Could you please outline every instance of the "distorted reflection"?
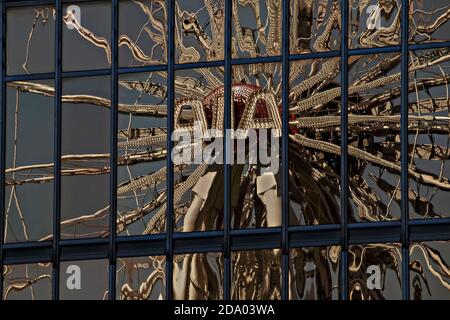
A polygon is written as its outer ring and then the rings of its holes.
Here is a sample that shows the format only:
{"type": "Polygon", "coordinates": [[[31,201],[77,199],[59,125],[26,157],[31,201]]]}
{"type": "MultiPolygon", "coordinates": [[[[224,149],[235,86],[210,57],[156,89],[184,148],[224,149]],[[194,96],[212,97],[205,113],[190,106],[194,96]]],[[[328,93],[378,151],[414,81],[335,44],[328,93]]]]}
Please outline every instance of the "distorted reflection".
{"type": "Polygon", "coordinates": [[[6,203],[4,215],[5,229],[5,242],[18,242],[37,241],[52,233],[53,211],[52,203],[53,197],[53,166],[54,152],[53,147],[54,125],[54,99],[48,95],[40,94],[39,88],[52,88],[53,81],[41,81],[32,82],[13,82],[7,83],[6,96],[6,105],[5,194],[6,203]]]}
{"type": "Polygon", "coordinates": [[[296,54],[300,53],[319,52],[334,50],[339,50],[340,46],[341,14],[340,0],[319,0],[315,1],[309,0],[290,0],[290,53],[296,54]]]}
{"type": "Polygon", "coordinates": [[[224,58],[224,31],[225,25],[224,0],[175,0],[175,59],[177,63],[182,63],[219,60],[224,58]]]}
{"type": "Polygon", "coordinates": [[[242,58],[281,55],[282,15],[282,1],[278,0],[256,0],[252,1],[232,0],[232,16],[233,20],[232,27],[233,32],[232,47],[232,54],[233,58],[242,58]]]}
{"type": "Polygon", "coordinates": [[[173,295],[174,299],[179,300],[187,299],[188,300],[214,300],[223,299],[223,253],[198,253],[179,255],[175,255],[173,259],[173,295]]]}
{"type": "Polygon", "coordinates": [[[349,247],[348,257],[349,296],[350,300],[397,300],[402,298],[401,284],[402,261],[401,248],[401,244],[369,244],[365,245],[353,245],[349,247]]]}
{"type": "Polygon", "coordinates": [[[434,242],[424,242],[411,244],[410,249],[410,260],[409,264],[410,280],[410,289],[411,299],[418,300],[426,300],[430,299],[437,300],[446,300],[450,299],[450,242],[446,241],[436,241],[434,242]]]}
{"type": "Polygon", "coordinates": [[[400,0],[349,0],[349,48],[361,48],[376,47],[398,45],[399,43],[402,1],[400,0]]]}
{"type": "Polygon", "coordinates": [[[162,72],[123,75],[119,76],[118,135],[118,165],[117,172],[118,176],[117,199],[118,213],[117,232],[123,235],[129,235],[142,234],[147,228],[154,233],[163,232],[165,228],[165,214],[159,211],[159,207],[165,205],[166,197],[166,180],[167,170],[166,165],[167,151],[166,147],[167,137],[166,127],[167,127],[166,73],[162,72]]]}
{"type": "Polygon", "coordinates": [[[5,265],[3,272],[3,300],[50,300],[52,296],[52,263],[35,263],[33,264],[5,265]]]}
{"type": "Polygon", "coordinates": [[[118,259],[116,284],[117,290],[117,299],[124,300],[163,300],[165,297],[165,256],[150,256],[148,257],[144,257],[122,258],[118,259]]]}
{"type": "Polygon", "coordinates": [[[450,9],[448,0],[409,0],[409,4],[410,8],[409,12],[410,24],[410,32],[409,39],[410,43],[422,43],[442,41],[449,41],[450,39],[448,29],[450,26],[450,9]]]}
{"type": "Polygon", "coordinates": [[[315,247],[292,249],[290,253],[289,288],[289,299],[296,300],[337,300],[339,296],[339,290],[338,286],[339,276],[340,246],[331,246],[329,247],[315,247]]]}
{"type": "Polygon", "coordinates": [[[232,272],[231,295],[232,299],[239,300],[281,300],[281,249],[274,249],[272,250],[265,250],[245,251],[233,252],[232,257],[232,272]]]}

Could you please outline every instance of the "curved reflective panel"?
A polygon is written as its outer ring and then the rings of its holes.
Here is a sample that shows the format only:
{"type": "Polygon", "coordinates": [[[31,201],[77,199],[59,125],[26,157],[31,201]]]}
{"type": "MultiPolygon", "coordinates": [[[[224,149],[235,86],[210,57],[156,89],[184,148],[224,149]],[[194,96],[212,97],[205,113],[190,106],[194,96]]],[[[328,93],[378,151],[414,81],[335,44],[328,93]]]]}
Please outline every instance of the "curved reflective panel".
{"type": "Polygon", "coordinates": [[[167,42],[167,6],[164,0],[141,1],[125,0],[119,0],[119,67],[133,67],[158,64],[162,64],[167,62],[167,51],[168,47],[167,42]]]}
{"type": "Polygon", "coordinates": [[[289,118],[289,173],[290,225],[310,225],[340,223],[340,199],[341,195],[340,186],[340,114],[341,109],[340,62],[340,58],[318,59],[292,62],[290,67],[289,118]]]}
{"type": "Polygon", "coordinates": [[[175,0],[175,63],[190,63],[195,62],[220,60],[224,58],[224,27],[225,23],[224,4],[224,0],[175,0]]]}
{"type": "Polygon", "coordinates": [[[447,0],[409,0],[409,7],[410,5],[409,16],[410,20],[409,41],[414,44],[419,43],[424,43],[444,41],[450,41],[450,36],[448,30],[450,26],[450,8],[447,0]]]}
{"type": "Polygon", "coordinates": [[[290,0],[290,53],[294,54],[316,52],[322,52],[340,49],[340,34],[342,17],[341,16],[340,1],[336,0],[290,0]]]}
{"type": "Polygon", "coordinates": [[[409,137],[408,142],[409,162],[411,166],[409,172],[409,204],[410,218],[435,218],[450,217],[449,207],[450,175],[450,163],[447,157],[450,151],[449,98],[450,100],[449,85],[450,76],[448,73],[450,53],[449,48],[410,52],[409,79],[409,125],[408,129],[409,137]]]}
{"type": "Polygon", "coordinates": [[[412,243],[410,246],[410,260],[409,264],[410,282],[410,298],[416,300],[426,300],[430,299],[437,300],[450,300],[450,241],[439,241],[431,242],[426,242],[412,243]]]}
{"type": "Polygon", "coordinates": [[[50,300],[52,296],[52,263],[44,263],[25,264],[11,265],[5,265],[3,272],[3,300],[50,300]]]}
{"type": "Polygon", "coordinates": [[[349,298],[353,300],[398,300],[402,298],[401,284],[402,261],[401,244],[366,244],[364,245],[353,245],[349,247],[348,256],[349,298]]]}
{"type": "Polygon", "coordinates": [[[28,7],[12,8],[7,9],[6,16],[7,23],[6,44],[6,54],[7,58],[6,67],[6,73],[14,75],[19,74],[27,74],[53,72],[54,70],[55,31],[54,6],[26,6],[28,7]]]}
{"type": "Polygon", "coordinates": [[[117,232],[122,235],[133,235],[145,233],[154,233],[165,232],[165,213],[160,209],[166,206],[166,184],[167,170],[166,166],[167,150],[167,102],[166,73],[162,72],[123,75],[119,76],[118,137],[118,168],[117,203],[118,209],[117,232]]]}
{"type": "Polygon", "coordinates": [[[87,78],[78,78],[64,79],[63,83],[62,112],[62,133],[61,208],[61,238],[65,239],[70,238],[100,237],[106,236],[109,231],[109,187],[110,125],[110,77],[89,77],[87,78]]]}
{"type": "Polygon", "coordinates": [[[90,2],[76,2],[69,4],[63,6],[63,12],[62,53],[62,65],[63,71],[78,71],[83,70],[106,69],[111,66],[111,3],[103,1],[94,1],[90,2]]]}
{"type": "Polygon", "coordinates": [[[310,247],[291,249],[290,254],[289,287],[289,299],[294,300],[337,300],[339,297],[339,266],[341,250],[339,246],[332,246],[328,247],[310,247]]]}
{"type": "Polygon", "coordinates": [[[390,0],[386,1],[374,0],[350,0],[349,3],[349,48],[353,49],[358,48],[365,48],[389,46],[400,45],[400,28],[401,22],[402,0],[390,0]]]}
{"type": "Polygon", "coordinates": [[[352,209],[349,215],[350,222],[384,221],[400,219],[401,192],[400,187],[400,157],[400,124],[401,120],[400,113],[400,65],[401,55],[396,53],[350,57],[349,75],[348,132],[349,154],[349,201],[352,209]]]}
{"type": "Polygon", "coordinates": [[[268,250],[240,251],[232,253],[232,272],[231,295],[232,299],[237,300],[281,300],[281,249],[268,250]]]}
{"type": "Polygon", "coordinates": [[[176,300],[216,300],[223,299],[223,254],[211,252],[209,253],[196,253],[180,255],[174,255],[173,260],[173,298],[176,300]]]}
{"type": "Polygon", "coordinates": [[[150,256],[145,257],[121,258],[117,260],[116,291],[116,299],[121,300],[163,300],[165,297],[165,256],[150,256]]]}
{"type": "Polygon", "coordinates": [[[20,81],[7,83],[6,96],[6,114],[5,197],[6,201],[4,214],[5,228],[5,242],[22,242],[44,240],[51,236],[53,221],[53,180],[54,174],[53,170],[54,152],[54,114],[53,81],[20,81]]]}
{"type": "Polygon", "coordinates": [[[100,260],[85,260],[61,262],[60,267],[60,271],[59,300],[108,300],[108,276],[109,262],[105,259],[100,260]]]}

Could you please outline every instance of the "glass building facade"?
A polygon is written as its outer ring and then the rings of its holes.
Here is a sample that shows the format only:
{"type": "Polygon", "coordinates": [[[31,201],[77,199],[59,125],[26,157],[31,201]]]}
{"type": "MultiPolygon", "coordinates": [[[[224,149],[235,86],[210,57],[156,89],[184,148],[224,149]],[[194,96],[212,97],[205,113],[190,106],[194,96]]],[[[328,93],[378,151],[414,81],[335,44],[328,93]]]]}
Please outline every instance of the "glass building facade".
{"type": "Polygon", "coordinates": [[[3,0],[1,4],[0,231],[0,299],[193,299],[310,300],[383,299],[450,299],[450,74],[450,7],[447,0],[123,0],[97,1],[3,0]],[[221,134],[226,137],[233,128],[233,139],[220,139],[221,134]]]}

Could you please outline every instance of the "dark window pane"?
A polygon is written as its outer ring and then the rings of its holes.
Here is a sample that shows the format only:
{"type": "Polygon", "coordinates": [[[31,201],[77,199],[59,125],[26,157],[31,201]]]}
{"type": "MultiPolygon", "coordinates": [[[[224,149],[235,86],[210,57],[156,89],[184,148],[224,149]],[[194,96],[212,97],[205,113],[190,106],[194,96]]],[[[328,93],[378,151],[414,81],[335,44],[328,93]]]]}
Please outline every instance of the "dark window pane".
{"type": "Polygon", "coordinates": [[[109,179],[110,103],[109,97],[110,83],[110,77],[92,77],[88,78],[82,78],[64,79],[63,84],[62,129],[62,161],[61,238],[92,237],[106,236],[109,228],[108,216],[109,212],[109,179]]]}
{"type": "Polygon", "coordinates": [[[27,74],[53,72],[54,68],[54,45],[55,33],[54,6],[27,6],[29,7],[13,8],[8,9],[6,14],[7,24],[7,41],[6,45],[7,65],[7,74],[27,74]]]}
{"type": "Polygon", "coordinates": [[[450,26],[450,10],[448,0],[410,0],[410,8],[409,12],[410,24],[409,42],[414,44],[445,41],[449,41],[450,38],[448,30],[450,26]]]}
{"type": "Polygon", "coordinates": [[[166,73],[154,73],[124,75],[119,77],[119,84],[118,151],[118,185],[117,189],[118,205],[118,216],[117,231],[122,235],[133,235],[145,233],[156,233],[165,231],[165,212],[160,209],[166,206],[166,182],[167,170],[166,163],[167,151],[166,147],[167,139],[167,126],[166,73]]]}
{"type": "Polygon", "coordinates": [[[400,157],[400,83],[401,79],[400,70],[401,54],[393,53],[350,57],[349,76],[349,121],[348,131],[349,153],[349,201],[351,208],[349,215],[350,222],[384,221],[400,219],[401,194],[400,185],[400,174],[401,170],[400,157]]]}
{"type": "Polygon", "coordinates": [[[401,9],[401,1],[356,0],[349,0],[349,20],[348,24],[349,30],[349,46],[351,49],[360,48],[367,48],[389,46],[399,45],[400,41],[401,9]]]}
{"type": "Polygon", "coordinates": [[[231,193],[232,227],[237,228],[276,227],[281,226],[281,208],[282,180],[280,166],[281,142],[281,116],[280,112],[281,100],[281,64],[263,64],[232,66],[232,81],[233,107],[231,111],[231,127],[235,130],[233,142],[234,147],[231,171],[231,193]]]}
{"type": "Polygon", "coordinates": [[[133,67],[166,63],[168,46],[167,45],[167,9],[165,1],[153,0],[145,2],[122,0],[119,3],[119,66],[124,67],[133,67]]]}
{"type": "Polygon", "coordinates": [[[52,267],[51,263],[36,263],[32,264],[6,265],[4,266],[3,291],[3,300],[50,300],[52,293],[52,267]]]}
{"type": "Polygon", "coordinates": [[[116,299],[125,300],[161,300],[165,299],[165,256],[151,256],[149,257],[119,258],[117,262],[117,281],[116,288],[117,292],[116,299]]]}
{"type": "Polygon", "coordinates": [[[53,119],[54,112],[53,81],[23,82],[11,82],[7,84],[6,109],[6,134],[5,209],[5,242],[18,242],[35,241],[50,237],[52,233],[53,209],[53,138],[54,134],[53,119]]]}
{"type": "Polygon", "coordinates": [[[437,241],[435,242],[428,242],[414,243],[410,245],[410,261],[409,265],[410,279],[410,289],[411,299],[418,300],[426,300],[430,299],[437,300],[450,300],[450,274],[449,270],[450,260],[450,241],[437,241]]]}
{"type": "Polygon", "coordinates": [[[450,52],[449,48],[410,52],[409,93],[409,135],[408,144],[410,168],[409,173],[409,196],[410,218],[436,218],[449,217],[450,164],[448,158],[450,148],[449,123],[449,99],[448,82],[450,78],[447,73],[450,63],[447,58],[450,52]]]}
{"type": "Polygon", "coordinates": [[[198,0],[176,0],[175,4],[175,59],[176,63],[184,63],[206,61],[220,60],[224,58],[224,33],[225,27],[224,0],[206,0],[202,1],[198,0]]]}
{"type": "Polygon", "coordinates": [[[60,265],[60,283],[59,287],[60,293],[60,300],[108,300],[108,260],[83,260],[81,261],[74,261],[62,262],[60,265]]]}
{"type": "Polygon", "coordinates": [[[223,87],[223,70],[218,68],[182,70],[176,72],[175,87],[176,98],[174,116],[174,125],[175,131],[172,137],[175,147],[171,154],[174,162],[174,197],[176,230],[186,232],[222,229],[223,219],[223,142],[221,138],[223,129],[224,104],[223,87]],[[211,138],[206,135],[209,131],[211,138]]]}
{"type": "Polygon", "coordinates": [[[192,253],[194,254],[175,255],[173,258],[173,298],[176,300],[214,300],[223,299],[223,257],[222,253],[192,253]]]}
{"type": "Polygon", "coordinates": [[[339,290],[338,286],[339,278],[339,263],[341,250],[339,246],[331,246],[329,247],[315,247],[291,249],[290,253],[289,290],[289,299],[296,300],[337,300],[339,297],[339,290]]]}
{"type": "Polygon", "coordinates": [[[281,54],[282,11],[282,6],[281,1],[274,0],[260,1],[262,0],[248,1],[232,0],[232,28],[233,32],[232,47],[232,54],[233,58],[242,58],[268,56],[275,56],[281,54]]]}
{"type": "Polygon", "coordinates": [[[99,1],[95,2],[81,2],[63,6],[63,32],[62,36],[63,52],[62,62],[64,71],[90,70],[97,69],[106,69],[110,67],[111,63],[111,6],[109,2],[99,1]]]}
{"type": "Polygon", "coordinates": [[[402,298],[401,283],[401,267],[402,265],[401,244],[368,244],[366,245],[353,245],[349,247],[348,259],[349,295],[350,300],[397,300],[402,298]]]}
{"type": "Polygon", "coordinates": [[[340,186],[340,113],[341,109],[340,64],[339,58],[326,59],[304,60],[291,63],[290,72],[289,112],[290,124],[289,166],[290,172],[289,188],[290,206],[290,224],[310,225],[339,223],[340,215],[340,199],[341,195],[340,186]]]}
{"type": "Polygon", "coordinates": [[[272,250],[260,250],[232,252],[232,276],[231,291],[232,299],[237,300],[277,300],[281,299],[281,249],[276,249],[272,250]]]}
{"type": "Polygon", "coordinates": [[[340,2],[336,0],[320,0],[316,1],[306,0],[290,0],[290,53],[293,54],[315,52],[322,52],[340,49],[340,37],[341,23],[340,2]]]}

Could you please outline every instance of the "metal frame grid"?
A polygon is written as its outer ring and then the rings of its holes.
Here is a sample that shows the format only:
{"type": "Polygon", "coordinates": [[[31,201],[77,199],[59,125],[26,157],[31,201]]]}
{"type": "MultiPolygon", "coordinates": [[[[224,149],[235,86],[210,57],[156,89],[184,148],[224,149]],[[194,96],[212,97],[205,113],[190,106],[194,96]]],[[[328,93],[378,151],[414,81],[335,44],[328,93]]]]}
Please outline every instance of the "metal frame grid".
{"type": "MultiPolygon", "coordinates": [[[[110,69],[102,70],[62,72],[62,6],[66,3],[78,3],[90,0],[67,1],[63,0],[2,0],[0,7],[1,24],[1,64],[0,87],[1,101],[0,124],[0,213],[5,211],[5,157],[6,83],[10,81],[27,80],[55,79],[54,140],[54,194],[53,241],[4,244],[4,218],[0,219],[0,270],[7,264],[16,264],[51,261],[53,266],[52,299],[59,299],[59,265],[61,261],[109,258],[109,299],[114,300],[116,293],[116,257],[166,255],[166,299],[172,299],[172,263],[174,254],[200,252],[222,252],[224,256],[224,299],[231,299],[231,252],[237,250],[282,248],[282,299],[288,299],[289,249],[307,246],[341,245],[339,299],[348,300],[348,248],[350,244],[384,243],[397,242],[402,244],[402,293],[404,301],[409,299],[409,243],[416,241],[450,240],[450,218],[435,220],[420,220],[408,219],[408,157],[401,157],[402,216],[400,221],[362,223],[348,224],[348,151],[347,135],[348,113],[347,107],[348,91],[348,56],[388,52],[401,52],[401,153],[407,155],[408,121],[408,51],[415,50],[450,47],[450,42],[413,45],[408,44],[408,0],[402,0],[401,45],[380,48],[362,49],[348,49],[348,0],[341,0],[342,25],[340,50],[320,53],[300,54],[289,55],[289,0],[283,0],[282,55],[271,57],[232,59],[231,54],[232,25],[231,12],[231,0],[225,0],[225,56],[223,61],[176,64],[174,56],[174,0],[168,0],[168,65],[127,68],[118,68],[118,0],[111,0],[112,42],[112,63],[110,69]],[[155,71],[167,71],[168,105],[167,127],[169,136],[173,130],[174,82],[175,70],[222,66],[225,71],[225,128],[231,128],[231,69],[234,64],[280,62],[282,66],[282,175],[283,179],[282,216],[282,226],[277,228],[267,228],[231,230],[230,185],[231,166],[225,163],[224,214],[224,230],[220,231],[173,233],[173,164],[171,158],[167,157],[168,174],[167,179],[167,229],[165,234],[121,237],[116,236],[117,139],[118,95],[118,75],[122,74],[155,71]],[[341,121],[341,223],[336,225],[288,226],[288,121],[289,65],[291,61],[330,57],[341,57],[341,100],[342,104],[341,121]],[[111,114],[110,233],[108,238],[60,240],[61,154],[61,109],[62,79],[100,75],[111,75],[111,114]],[[12,7],[54,4],[56,9],[55,56],[55,72],[42,74],[6,76],[6,9],[12,7]]],[[[0,271],[0,293],[3,292],[3,275],[0,271]]],[[[167,148],[171,151],[173,143],[168,139],[167,148]]],[[[230,148],[225,143],[225,159],[230,148]]]]}

